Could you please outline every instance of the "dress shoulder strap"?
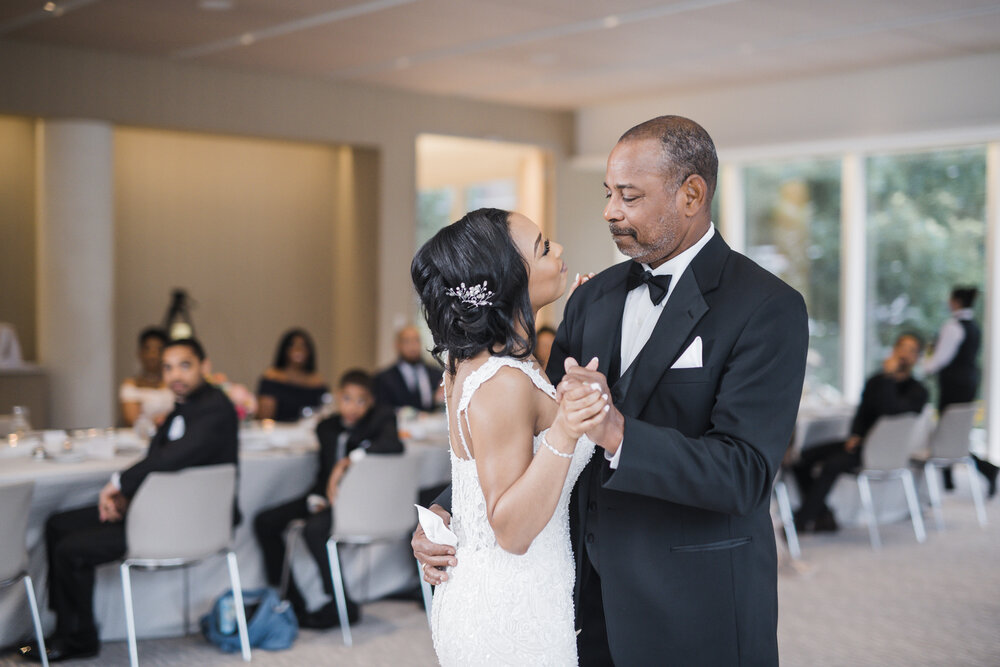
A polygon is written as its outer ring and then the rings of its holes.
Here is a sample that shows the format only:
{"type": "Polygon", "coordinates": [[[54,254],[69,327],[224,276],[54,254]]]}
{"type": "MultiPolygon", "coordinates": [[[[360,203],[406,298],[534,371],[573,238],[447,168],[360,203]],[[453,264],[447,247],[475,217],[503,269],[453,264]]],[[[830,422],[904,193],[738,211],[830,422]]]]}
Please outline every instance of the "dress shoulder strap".
{"type": "Polygon", "coordinates": [[[456,417],[459,422],[459,435],[467,457],[473,459],[465,437],[464,431],[461,427],[461,421],[464,417],[466,428],[471,434],[471,426],[468,419],[468,407],[476,390],[495,375],[502,367],[509,367],[519,369],[528,376],[536,387],[554,399],[556,395],[554,386],[547,381],[541,373],[530,361],[504,356],[494,356],[489,358],[477,369],[468,375],[464,380],[456,417]]]}

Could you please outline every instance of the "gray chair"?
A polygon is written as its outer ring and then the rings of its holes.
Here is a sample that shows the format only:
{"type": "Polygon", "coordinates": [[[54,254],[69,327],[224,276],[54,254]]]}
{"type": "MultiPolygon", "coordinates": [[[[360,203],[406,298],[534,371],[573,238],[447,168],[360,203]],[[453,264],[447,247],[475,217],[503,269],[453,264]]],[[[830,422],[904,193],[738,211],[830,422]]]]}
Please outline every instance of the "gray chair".
{"type": "MultiPolygon", "coordinates": [[[[342,480],[333,509],[333,528],[327,547],[336,603],[345,645],[349,646],[353,643],[347,614],[345,589],[341,571],[338,544],[370,544],[377,541],[408,540],[416,522],[414,504],[417,500],[419,482],[416,456],[402,455],[368,455],[352,464],[342,480]]],[[[425,596],[425,604],[429,604],[429,598],[425,596]]]]}
{"type": "Polygon", "coordinates": [[[870,488],[870,480],[887,480],[898,479],[902,481],[911,520],[917,541],[923,543],[926,537],[912,472],[909,465],[910,456],[917,445],[917,441],[925,431],[926,414],[910,414],[881,417],[865,437],[862,453],[862,467],[857,473],[859,491],[867,519],[872,548],[878,551],[881,547],[876,515],[870,488]]]}
{"type": "Polygon", "coordinates": [[[944,526],[941,498],[941,492],[938,482],[937,469],[959,464],[964,464],[969,477],[970,489],[974,502],[979,524],[983,528],[987,523],[982,490],[975,464],[969,452],[969,442],[977,408],[976,404],[955,404],[947,406],[929,440],[929,457],[923,462],[924,472],[931,504],[935,515],[938,530],[943,530],[944,526]]]}
{"type": "Polygon", "coordinates": [[[801,556],[801,550],[794,522],[794,518],[786,482],[783,479],[784,470],[779,470],[772,489],[777,503],[780,518],[783,526],[790,556],[795,560],[799,560],[801,556]]]}
{"type": "Polygon", "coordinates": [[[0,589],[13,585],[22,580],[24,581],[39,651],[43,665],[48,666],[44,637],[32,580],[28,572],[28,553],[26,547],[26,535],[29,511],[33,490],[33,481],[0,484],[0,533],[3,537],[0,541],[0,589]]]}
{"type": "MultiPolygon", "coordinates": [[[[243,661],[250,661],[251,655],[237,561],[231,545],[233,528],[233,502],[236,480],[236,466],[232,464],[192,467],[177,472],[149,474],[140,486],[129,506],[125,521],[127,553],[120,567],[128,635],[130,664],[134,667],[138,662],[130,572],[131,568],[157,569],[187,567],[215,555],[226,553],[242,651],[243,661]]],[[[187,619],[187,593],[185,585],[185,619],[187,619]]]]}

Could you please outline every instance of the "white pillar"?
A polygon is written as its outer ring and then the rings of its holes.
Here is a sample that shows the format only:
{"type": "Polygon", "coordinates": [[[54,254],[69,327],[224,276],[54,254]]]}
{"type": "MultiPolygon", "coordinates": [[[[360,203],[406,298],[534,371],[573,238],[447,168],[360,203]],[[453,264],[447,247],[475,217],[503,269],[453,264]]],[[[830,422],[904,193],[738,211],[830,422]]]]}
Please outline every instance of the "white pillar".
{"type": "Polygon", "coordinates": [[[721,165],[717,190],[721,193],[720,208],[720,221],[716,221],[720,231],[730,247],[741,253],[746,253],[746,210],[743,173],[742,165],[736,163],[728,162],[721,165]]]}
{"type": "Polygon", "coordinates": [[[38,132],[38,207],[38,357],[50,376],[50,423],[57,428],[111,426],[114,422],[113,346],[114,250],[113,219],[113,129],[109,123],[83,120],[40,121],[38,132]]]}
{"type": "Polygon", "coordinates": [[[843,397],[850,402],[858,402],[865,379],[864,356],[865,334],[867,327],[865,315],[867,254],[866,247],[866,193],[864,156],[856,152],[845,154],[842,161],[841,206],[842,210],[841,251],[841,334],[843,381],[843,397]]]}
{"type": "Polygon", "coordinates": [[[985,348],[985,397],[988,458],[994,461],[1000,460],[1000,142],[988,143],[986,178],[987,182],[986,233],[986,243],[987,284],[984,291],[985,305],[985,330],[987,338],[985,348]]]}

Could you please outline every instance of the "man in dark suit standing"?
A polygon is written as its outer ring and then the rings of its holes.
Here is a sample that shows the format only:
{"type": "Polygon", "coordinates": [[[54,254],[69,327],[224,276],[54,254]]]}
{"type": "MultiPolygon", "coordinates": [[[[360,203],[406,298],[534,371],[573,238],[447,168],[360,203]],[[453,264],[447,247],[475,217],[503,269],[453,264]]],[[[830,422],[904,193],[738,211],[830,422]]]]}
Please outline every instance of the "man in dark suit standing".
{"type": "MultiPolygon", "coordinates": [[[[354,457],[363,452],[375,454],[397,454],[403,452],[403,445],[398,436],[395,414],[390,408],[377,405],[373,400],[371,375],[361,370],[350,370],[341,377],[336,397],[338,412],[319,423],[316,430],[319,443],[319,468],[313,486],[306,495],[262,511],[254,520],[255,533],[263,553],[268,584],[276,587],[280,585],[285,555],[285,531],[292,520],[305,519],[303,537],[321,572],[326,592],[332,596],[333,588],[326,546],[332,527],[331,504],[335,501],[338,485],[354,457]]],[[[329,628],[339,624],[339,617],[333,601],[319,610],[310,612],[293,576],[289,576],[286,598],[291,602],[302,627],[329,628]]],[[[360,613],[357,604],[347,599],[349,621],[353,623],[360,613]]]]}
{"type": "MultiPolygon", "coordinates": [[[[175,395],[176,405],[151,439],[147,456],[126,470],[115,474],[100,492],[97,505],[55,514],[46,523],[50,607],[57,615],[56,634],[45,642],[49,661],[91,657],[99,653],[100,643],[93,612],[94,575],[96,566],[122,558],[126,551],[124,518],[129,502],[149,473],[177,471],[187,467],[238,463],[238,419],[233,405],[222,391],[204,381],[203,363],[206,354],[195,339],[169,341],[162,351],[163,381],[175,395]]],[[[42,659],[36,645],[21,648],[23,655],[38,662],[42,659]]]]}
{"type": "Polygon", "coordinates": [[[377,374],[374,381],[375,399],[377,404],[395,408],[410,407],[423,411],[432,411],[440,403],[442,370],[424,363],[422,356],[422,348],[419,332],[415,326],[409,325],[402,328],[397,334],[396,343],[398,358],[397,362],[377,374]]]}
{"type": "Polygon", "coordinates": [[[603,214],[619,250],[633,259],[608,269],[581,285],[570,299],[547,366],[550,378],[563,392],[577,383],[596,383],[613,397],[614,406],[602,426],[589,435],[600,447],[576,486],[577,611],[580,664],[622,664],[777,665],[776,554],[769,505],[772,482],[792,434],[802,387],[808,341],[806,309],[800,294],[726,245],[709,218],[718,162],[712,140],[701,126],[685,118],[664,115],[626,131],[609,156],[605,184],[608,202],[603,214]],[[595,356],[600,361],[597,372],[579,366],[595,356]]]}
{"type": "MultiPolygon", "coordinates": [[[[576,609],[580,665],[777,665],[777,559],[769,508],[772,483],[793,430],[803,383],[808,338],[806,310],[802,297],[787,285],[726,245],[710,220],[718,164],[714,144],[703,128],[687,118],[666,115],[635,126],[622,136],[607,161],[605,219],[619,249],[633,260],[609,268],[578,287],[570,297],[546,369],[561,394],[579,384],[597,384],[615,403],[601,426],[589,435],[600,447],[578,480],[570,513],[578,568],[576,609]],[[581,366],[597,357],[596,372],[581,366]]],[[[412,543],[420,562],[438,567],[455,564],[454,550],[429,543],[418,527],[412,543]]],[[[448,577],[444,572],[424,572],[435,583],[448,577]]]]}

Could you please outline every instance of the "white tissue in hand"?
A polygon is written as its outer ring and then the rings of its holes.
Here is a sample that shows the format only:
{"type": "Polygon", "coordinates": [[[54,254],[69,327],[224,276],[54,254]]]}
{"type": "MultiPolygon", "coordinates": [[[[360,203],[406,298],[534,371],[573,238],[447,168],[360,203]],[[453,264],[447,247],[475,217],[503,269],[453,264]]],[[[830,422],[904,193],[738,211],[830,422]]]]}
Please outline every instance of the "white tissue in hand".
{"type": "Polygon", "coordinates": [[[414,505],[417,509],[419,523],[425,534],[429,540],[435,543],[454,547],[458,547],[458,540],[457,535],[445,526],[443,519],[439,515],[432,511],[419,505],[414,505]]]}

